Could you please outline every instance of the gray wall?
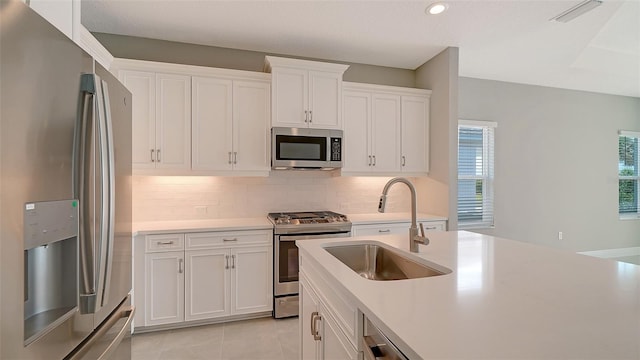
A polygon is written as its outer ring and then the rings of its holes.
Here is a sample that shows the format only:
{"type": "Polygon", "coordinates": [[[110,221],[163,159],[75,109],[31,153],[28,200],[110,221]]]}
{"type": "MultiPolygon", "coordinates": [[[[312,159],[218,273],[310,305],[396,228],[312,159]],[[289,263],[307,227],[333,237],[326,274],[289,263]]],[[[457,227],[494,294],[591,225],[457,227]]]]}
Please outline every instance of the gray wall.
{"type": "MultiPolygon", "coordinates": [[[[99,33],[92,34],[109,50],[114,57],[163,62],[253,71],[263,71],[265,55],[272,55],[297,58],[295,56],[274,54],[252,51],[209,46],[119,35],[99,33]]],[[[344,63],[351,65],[343,77],[345,81],[369,83],[384,85],[415,87],[415,71],[411,70],[361,64],[354,64],[344,63]]]]}
{"type": "Polygon", "coordinates": [[[430,105],[430,164],[429,177],[419,179],[420,210],[429,213],[447,216],[449,220],[448,229],[453,230],[457,229],[457,138],[458,100],[458,63],[459,49],[450,47],[416,69],[416,85],[421,88],[432,89],[430,105]]]}
{"type": "Polygon", "coordinates": [[[461,77],[459,87],[459,118],[464,119],[496,121],[495,214],[495,229],[483,231],[487,234],[578,251],[640,246],[640,220],[618,220],[618,182],[617,177],[618,129],[640,131],[640,98],[625,97],[461,77]],[[563,240],[558,239],[559,231],[563,231],[563,240]]]}

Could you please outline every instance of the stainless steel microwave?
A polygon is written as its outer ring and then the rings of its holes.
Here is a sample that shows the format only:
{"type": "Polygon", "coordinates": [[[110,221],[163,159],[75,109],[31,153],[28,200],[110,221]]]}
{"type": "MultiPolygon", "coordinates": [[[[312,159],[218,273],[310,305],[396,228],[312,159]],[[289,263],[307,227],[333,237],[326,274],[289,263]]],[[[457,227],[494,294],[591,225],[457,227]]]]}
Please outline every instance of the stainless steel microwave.
{"type": "Polygon", "coordinates": [[[272,169],[277,170],[288,170],[295,169],[304,170],[308,169],[315,170],[331,170],[342,167],[342,142],[343,132],[338,130],[300,128],[290,128],[274,127],[272,130],[272,169]]]}

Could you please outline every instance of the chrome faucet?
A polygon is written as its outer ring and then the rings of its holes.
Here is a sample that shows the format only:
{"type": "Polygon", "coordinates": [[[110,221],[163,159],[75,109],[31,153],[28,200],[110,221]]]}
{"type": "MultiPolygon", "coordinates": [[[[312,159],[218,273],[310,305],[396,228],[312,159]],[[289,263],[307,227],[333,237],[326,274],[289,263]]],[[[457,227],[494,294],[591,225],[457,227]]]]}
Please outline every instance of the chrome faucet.
{"type": "Polygon", "coordinates": [[[425,234],[423,224],[420,224],[421,235],[418,235],[417,223],[416,218],[417,217],[416,212],[417,204],[415,188],[411,182],[405,178],[397,177],[388,181],[383,190],[380,199],[378,207],[378,212],[383,213],[386,205],[387,194],[390,187],[394,184],[400,182],[405,184],[409,187],[411,194],[411,225],[409,229],[410,251],[417,253],[418,251],[418,244],[428,245],[429,241],[425,234]]]}

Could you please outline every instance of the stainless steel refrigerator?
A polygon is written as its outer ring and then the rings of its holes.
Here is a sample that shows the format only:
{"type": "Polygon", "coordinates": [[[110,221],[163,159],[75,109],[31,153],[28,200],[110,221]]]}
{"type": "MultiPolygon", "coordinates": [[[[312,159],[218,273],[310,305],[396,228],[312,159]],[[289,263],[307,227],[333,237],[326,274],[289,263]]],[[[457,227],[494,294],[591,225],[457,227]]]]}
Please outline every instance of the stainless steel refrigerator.
{"type": "Polygon", "coordinates": [[[134,310],[130,305],[131,272],[131,95],[121,83],[80,48],[21,1],[0,0],[0,284],[0,359],[127,359],[131,357],[130,340],[130,324],[134,310]]]}

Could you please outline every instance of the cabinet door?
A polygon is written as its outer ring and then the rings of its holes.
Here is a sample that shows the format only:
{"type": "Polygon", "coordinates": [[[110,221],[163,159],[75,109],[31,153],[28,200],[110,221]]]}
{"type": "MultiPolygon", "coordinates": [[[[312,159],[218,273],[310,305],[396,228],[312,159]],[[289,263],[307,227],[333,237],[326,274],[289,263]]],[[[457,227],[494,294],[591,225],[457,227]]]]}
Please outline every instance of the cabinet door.
{"type": "Polygon", "coordinates": [[[214,249],[212,250],[204,250],[186,251],[185,290],[185,320],[197,320],[229,315],[231,314],[230,292],[231,284],[230,280],[231,276],[231,263],[229,249],[214,249]]]}
{"type": "Polygon", "coordinates": [[[299,314],[300,320],[300,328],[299,330],[301,335],[300,352],[300,358],[303,360],[314,360],[320,358],[320,349],[319,342],[315,340],[310,331],[312,328],[312,314],[319,312],[319,302],[317,298],[305,282],[301,280],[299,284],[300,308],[299,314]]]}
{"type": "Polygon", "coordinates": [[[305,111],[308,111],[308,71],[299,69],[279,68],[272,69],[272,126],[287,127],[307,127],[308,118],[305,111]]]}
{"type": "MultiPolygon", "coordinates": [[[[32,0],[28,1],[25,1],[30,7],[68,37],[73,40],[74,15],[79,17],[81,13],[74,14],[74,5],[73,7],[74,0],[58,0],[54,1],[50,0],[32,0]]],[[[80,23],[79,18],[76,23],[80,23]]]]}
{"type": "Polygon", "coordinates": [[[272,255],[271,246],[262,246],[258,247],[236,248],[231,250],[232,284],[232,313],[237,314],[250,313],[262,311],[271,311],[273,302],[272,291],[272,255]]]}
{"type": "Polygon", "coordinates": [[[145,257],[146,278],[145,283],[146,299],[145,304],[146,314],[144,326],[150,326],[180,322],[184,320],[184,251],[174,251],[172,252],[147,254],[145,257]]]}
{"type": "Polygon", "coordinates": [[[154,73],[134,71],[121,71],[119,78],[132,94],[132,164],[134,168],[143,169],[155,168],[156,134],[156,77],[154,73]]]}
{"type": "Polygon", "coordinates": [[[342,129],[341,112],[341,94],[342,74],[338,74],[329,72],[313,71],[309,71],[309,126],[314,128],[331,129],[342,129]]]}
{"type": "Polygon", "coordinates": [[[156,109],[156,168],[173,169],[186,169],[190,168],[191,138],[191,78],[187,76],[167,74],[157,74],[156,109]]]}
{"type": "Polygon", "coordinates": [[[345,91],[343,105],[344,131],[344,161],[343,172],[367,172],[371,171],[371,165],[369,143],[370,126],[371,116],[371,94],[364,92],[345,91]]]}
{"type": "Polygon", "coordinates": [[[348,359],[357,359],[358,352],[352,344],[347,340],[328,310],[323,303],[320,303],[320,311],[322,318],[321,332],[322,336],[321,343],[320,358],[329,360],[348,359]]]}
{"type": "Polygon", "coordinates": [[[192,133],[191,137],[192,169],[197,170],[232,170],[232,141],[233,137],[232,114],[232,94],[233,88],[231,80],[200,77],[193,77],[192,82],[192,133]]]}
{"type": "Polygon", "coordinates": [[[383,94],[372,94],[372,144],[373,168],[375,172],[399,172],[401,160],[400,144],[401,138],[400,115],[401,104],[399,95],[383,94]]]}
{"type": "Polygon", "coordinates": [[[270,110],[271,106],[270,93],[270,84],[263,82],[241,81],[234,81],[233,88],[233,135],[234,169],[242,171],[270,171],[270,110]]]}
{"type": "Polygon", "coordinates": [[[428,98],[422,97],[406,96],[402,96],[402,171],[419,174],[426,174],[428,171],[429,149],[429,137],[428,133],[429,125],[429,107],[428,98]]]}

